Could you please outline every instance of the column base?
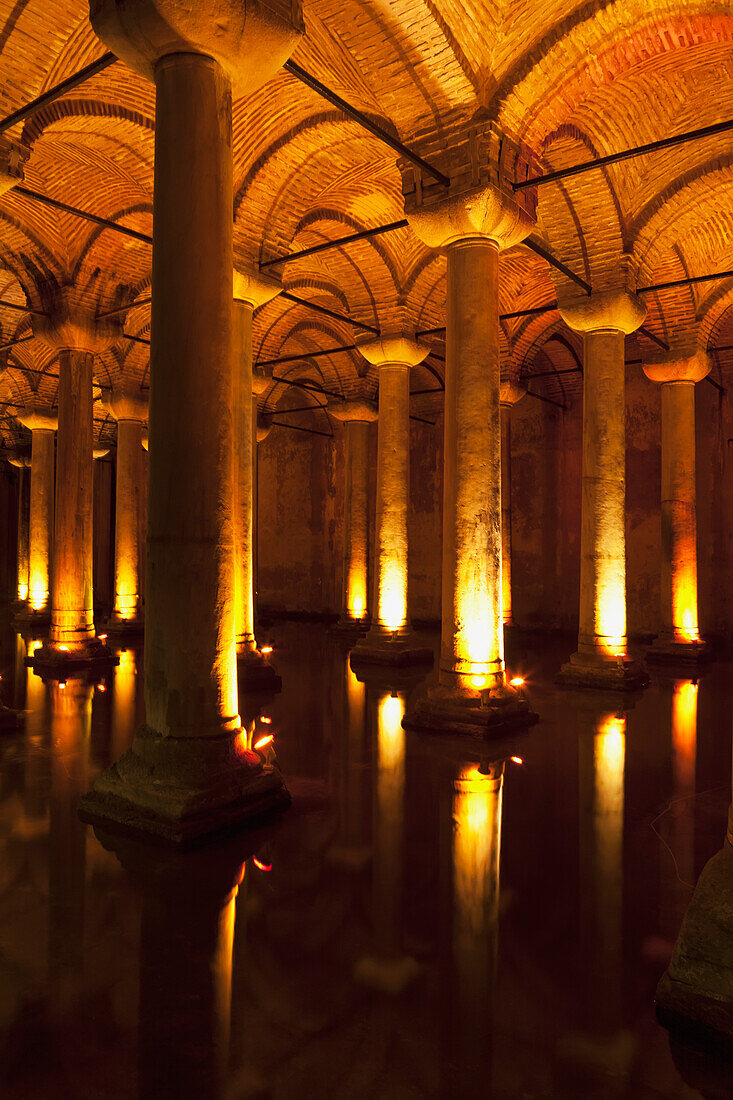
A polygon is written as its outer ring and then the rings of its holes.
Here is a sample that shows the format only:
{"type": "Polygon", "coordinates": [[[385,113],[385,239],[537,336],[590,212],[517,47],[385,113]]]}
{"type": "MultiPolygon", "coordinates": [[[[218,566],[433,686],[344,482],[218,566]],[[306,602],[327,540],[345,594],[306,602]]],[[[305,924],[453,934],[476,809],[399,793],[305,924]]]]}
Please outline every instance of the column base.
{"type": "Polygon", "coordinates": [[[625,657],[607,658],[600,655],[596,656],[575,652],[561,669],[555,680],[559,686],[626,692],[637,691],[649,685],[649,676],[644,667],[638,662],[625,657]]]}
{"type": "Polygon", "coordinates": [[[353,975],[356,982],[370,989],[393,996],[401,995],[419,976],[421,969],[416,960],[408,956],[397,956],[393,958],[386,958],[378,956],[364,956],[354,965],[353,975]]]}
{"type": "Polygon", "coordinates": [[[709,860],[701,873],[683,921],[669,967],[659,983],[656,994],[657,1009],[661,1022],[672,1030],[676,1028],[707,1031],[728,1043],[733,1042],[733,849],[727,841],[724,848],[709,860]]]}
{"type": "Polygon", "coordinates": [[[713,658],[710,648],[704,641],[693,641],[687,642],[658,637],[644,655],[646,662],[673,670],[688,671],[693,673],[706,665],[713,658]]]}
{"type": "Polygon", "coordinates": [[[237,669],[238,685],[243,692],[256,692],[271,695],[276,694],[282,691],[282,679],[265,657],[258,650],[249,648],[237,653],[237,669]]]}
{"type": "Polygon", "coordinates": [[[434,658],[433,649],[419,645],[410,629],[400,631],[388,632],[378,627],[372,627],[364,639],[358,642],[350,654],[350,664],[355,671],[358,666],[369,664],[386,666],[415,665],[432,665],[434,658]]]}
{"type": "Polygon", "coordinates": [[[502,737],[511,732],[532,726],[539,720],[538,715],[533,712],[527,699],[523,694],[508,688],[501,692],[482,691],[480,702],[472,697],[464,697],[440,684],[428,690],[427,696],[419,700],[408,712],[402,722],[404,728],[444,734],[467,734],[484,737],[502,737]]]}
{"type": "Polygon", "coordinates": [[[369,632],[371,624],[371,620],[368,615],[358,619],[343,614],[340,619],[330,628],[332,633],[345,637],[347,639],[354,639],[365,636],[369,632]]]}
{"type": "Polygon", "coordinates": [[[90,666],[115,665],[118,660],[107,645],[98,638],[92,638],[81,644],[63,650],[48,640],[30,656],[25,658],[25,667],[32,667],[36,673],[55,679],[63,679],[77,669],[84,669],[90,666]]]}
{"type": "Polygon", "coordinates": [[[98,776],[92,789],[79,800],[79,815],[83,821],[108,829],[143,835],[164,844],[183,846],[230,831],[243,823],[286,807],[291,801],[278,769],[265,765],[258,752],[237,750],[235,734],[194,738],[165,737],[143,726],[136,734],[132,746],[118,761],[98,776]]]}
{"type": "Polygon", "coordinates": [[[144,632],[145,626],[143,618],[136,618],[127,620],[111,617],[103,626],[103,631],[109,639],[131,639],[138,638],[142,639],[144,632]]]}
{"type": "Polygon", "coordinates": [[[13,616],[13,624],[21,632],[27,631],[32,632],[36,631],[43,632],[47,631],[50,627],[51,621],[51,614],[50,609],[38,610],[33,610],[26,606],[18,609],[13,616]]]}

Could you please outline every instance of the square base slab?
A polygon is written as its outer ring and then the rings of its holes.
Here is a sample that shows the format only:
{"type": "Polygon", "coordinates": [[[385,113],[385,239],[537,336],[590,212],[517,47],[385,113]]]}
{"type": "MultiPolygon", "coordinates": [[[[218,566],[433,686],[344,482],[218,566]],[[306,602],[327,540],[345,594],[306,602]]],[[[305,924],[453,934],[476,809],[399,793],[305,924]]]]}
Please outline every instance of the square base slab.
{"type": "Polygon", "coordinates": [[[444,695],[435,690],[421,699],[408,712],[402,722],[404,728],[434,733],[451,734],[466,734],[483,737],[501,738],[512,732],[530,727],[538,721],[538,715],[534,713],[525,697],[517,695],[475,706],[462,704],[448,694],[444,695]]]}
{"type": "Polygon", "coordinates": [[[102,632],[106,634],[108,639],[142,640],[145,631],[143,619],[122,620],[122,619],[109,619],[104,625],[102,632]]]}
{"type": "Polygon", "coordinates": [[[253,654],[249,651],[237,655],[237,679],[240,690],[246,693],[260,693],[268,696],[280,693],[282,689],[282,678],[268,662],[258,654],[253,654]]]}
{"type": "Polygon", "coordinates": [[[645,659],[647,663],[671,672],[678,671],[693,674],[707,666],[712,659],[710,649],[704,642],[694,643],[679,643],[672,641],[661,641],[657,640],[646,652],[645,659]]]}
{"type": "Polygon", "coordinates": [[[37,674],[50,679],[63,679],[78,670],[85,670],[94,667],[102,668],[106,666],[111,667],[119,663],[111,649],[98,639],[93,639],[78,648],[61,650],[47,642],[30,656],[25,658],[25,667],[32,667],[37,674]]]}
{"type": "Polygon", "coordinates": [[[350,655],[350,663],[355,672],[360,665],[396,666],[417,665],[429,666],[433,664],[434,654],[432,649],[418,644],[409,636],[393,640],[388,636],[375,638],[371,633],[356,645],[350,655]]]}
{"type": "Polygon", "coordinates": [[[41,633],[47,632],[51,624],[51,617],[50,610],[38,611],[33,611],[28,609],[24,609],[17,612],[13,618],[13,625],[22,633],[26,632],[32,634],[36,632],[41,633]]]}
{"type": "Polygon", "coordinates": [[[638,662],[631,660],[621,660],[617,663],[597,661],[575,653],[567,663],[563,665],[554,682],[560,686],[601,690],[616,692],[633,692],[645,688],[649,683],[649,676],[645,668],[638,662]]]}
{"type": "Polygon", "coordinates": [[[343,617],[336,623],[330,627],[331,633],[344,638],[344,639],[354,641],[359,638],[366,636],[371,626],[371,621],[369,618],[359,619],[354,619],[343,617]]]}
{"type": "MultiPolygon", "coordinates": [[[[211,790],[209,805],[182,816],[175,816],[175,809],[169,817],[151,808],[144,792],[137,791],[117,775],[114,766],[103,773],[100,789],[92,789],[79,800],[79,815],[82,821],[107,830],[120,831],[146,837],[157,843],[185,847],[213,839],[239,826],[289,806],[290,796],[279,773],[269,768],[241,785],[235,797],[222,802],[211,790]]],[[[155,795],[159,801],[164,797],[159,789],[155,795]]],[[[181,792],[176,791],[176,803],[181,792]]]]}

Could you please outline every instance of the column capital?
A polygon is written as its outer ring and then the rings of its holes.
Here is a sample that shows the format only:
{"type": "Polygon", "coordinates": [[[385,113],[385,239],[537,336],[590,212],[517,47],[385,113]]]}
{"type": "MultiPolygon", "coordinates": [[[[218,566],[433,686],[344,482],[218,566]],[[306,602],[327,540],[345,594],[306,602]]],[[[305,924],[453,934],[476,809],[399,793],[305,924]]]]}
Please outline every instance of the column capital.
{"type": "Polygon", "coordinates": [[[397,333],[387,334],[378,338],[357,339],[358,349],[362,356],[371,364],[378,367],[389,365],[401,364],[410,367],[415,366],[422,362],[429,353],[429,348],[410,336],[397,333]]]}
{"type": "Polygon", "coordinates": [[[500,405],[508,407],[512,407],[526,395],[526,388],[515,379],[509,378],[500,382],[500,405]]]}
{"type": "Polygon", "coordinates": [[[106,456],[109,452],[109,448],[94,447],[93,450],[93,459],[95,460],[100,459],[106,456]]]}
{"type": "Polygon", "coordinates": [[[28,405],[22,410],[18,410],[16,416],[20,423],[31,431],[40,430],[56,431],[58,428],[58,415],[51,412],[51,410],[39,408],[35,406],[28,405]]]}
{"type": "Polygon", "coordinates": [[[15,185],[24,181],[24,171],[25,165],[30,155],[30,149],[20,142],[3,134],[0,138],[0,195],[12,189],[15,185]]]}
{"type": "Polygon", "coordinates": [[[603,331],[613,331],[629,335],[643,324],[647,312],[645,304],[632,290],[624,288],[616,288],[593,293],[589,296],[567,297],[558,301],[558,308],[565,323],[574,331],[585,334],[603,331]]]}
{"type": "Polygon", "coordinates": [[[475,119],[438,136],[432,134],[422,141],[418,138],[417,150],[422,157],[441,171],[451,182],[447,187],[404,158],[398,162],[401,171],[405,213],[414,231],[429,248],[444,248],[459,241],[474,237],[492,240],[502,251],[520,243],[534,228],[536,220],[537,192],[535,188],[513,192],[512,182],[539,171],[538,163],[530,151],[500,132],[495,122],[485,119],[475,119]]]}
{"type": "Polygon", "coordinates": [[[74,285],[60,286],[47,282],[39,287],[40,295],[46,310],[46,316],[32,316],[33,333],[45,343],[59,351],[74,350],[95,354],[119,340],[122,332],[122,321],[116,317],[98,320],[93,310],[81,304],[82,292],[74,285]]]}
{"type": "Polygon", "coordinates": [[[253,310],[268,303],[282,292],[281,282],[277,279],[269,276],[265,276],[253,269],[242,267],[233,269],[233,297],[235,301],[250,304],[253,310]]]}
{"type": "Polygon", "coordinates": [[[374,402],[362,398],[343,402],[331,401],[327,406],[329,414],[338,420],[344,423],[360,422],[365,423],[370,423],[378,420],[378,413],[374,402]]]}
{"type": "Polygon", "coordinates": [[[31,468],[31,456],[12,452],[10,453],[6,453],[4,456],[10,465],[20,469],[31,468]]]}
{"type": "Polygon", "coordinates": [[[257,419],[257,428],[256,432],[258,444],[262,442],[269,434],[273,425],[273,413],[258,410],[257,419]]]}
{"type": "Polygon", "coordinates": [[[142,392],[133,390],[132,391],[121,388],[114,388],[108,397],[103,400],[104,407],[116,421],[129,420],[145,423],[148,418],[148,399],[142,392]]]}
{"type": "Polygon", "coordinates": [[[90,22],[99,39],[132,69],[152,80],[157,62],[172,55],[195,54],[208,56],[218,63],[231,79],[233,90],[239,97],[258,88],[280,69],[292,52],[304,31],[301,0],[280,0],[277,4],[260,0],[196,0],[195,4],[169,0],[90,0],[90,22]]]}
{"type": "Polygon", "coordinates": [[[652,381],[660,384],[681,382],[696,383],[703,380],[710,372],[712,368],[712,360],[708,352],[700,350],[688,356],[668,356],[652,361],[644,361],[643,366],[644,375],[652,381]]]}

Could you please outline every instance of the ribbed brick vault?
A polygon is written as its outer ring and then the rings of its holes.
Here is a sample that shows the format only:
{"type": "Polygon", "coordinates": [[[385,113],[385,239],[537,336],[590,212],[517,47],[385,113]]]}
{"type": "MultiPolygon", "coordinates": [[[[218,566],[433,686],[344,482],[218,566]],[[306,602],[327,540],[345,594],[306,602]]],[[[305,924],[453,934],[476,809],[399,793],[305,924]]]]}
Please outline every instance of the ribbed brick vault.
{"type": "MultiPolygon", "coordinates": [[[[408,144],[482,111],[535,151],[545,172],[720,121],[731,115],[733,14],[710,0],[305,0],[306,35],[293,60],[408,144]]],[[[238,261],[252,264],[403,217],[400,177],[392,151],[284,71],[253,96],[234,103],[235,244],[238,261]]],[[[600,287],[624,253],[630,256],[641,286],[732,268],[733,162],[726,137],[718,135],[541,187],[536,239],[588,282],[600,287]]],[[[26,186],[149,235],[152,230],[154,87],[118,62],[9,132],[31,147],[26,186]]],[[[98,312],[150,295],[150,246],[49,208],[11,191],[0,200],[0,299],[43,309],[42,284],[74,282],[98,312]]],[[[281,267],[285,289],[338,313],[381,328],[405,309],[416,330],[442,326],[445,318],[445,259],[424,247],[408,227],[395,232],[290,262],[281,267]]],[[[5,116],[103,54],[80,0],[0,0],[0,110],[5,116]]],[[[280,377],[308,378],[345,395],[370,368],[353,352],[307,360],[308,352],[354,342],[354,328],[279,297],[256,313],[255,357],[304,356],[275,368],[280,377]]],[[[537,377],[532,388],[561,401],[578,392],[578,341],[551,312],[502,321],[506,365],[537,377]]],[[[51,350],[31,334],[30,317],[0,306],[1,343],[27,339],[8,350],[0,383],[1,429],[6,446],[24,438],[13,411],[30,400],[54,405],[59,367],[51,350]]],[[[682,286],[648,295],[647,328],[668,343],[700,322],[709,348],[733,345],[733,279],[682,286]]],[[[521,246],[501,258],[501,308],[505,313],[540,306],[556,297],[547,262],[521,246]]],[[[147,345],[122,339],[96,360],[96,437],[113,443],[115,425],[104,413],[103,390],[119,382],[148,387],[147,345]]],[[[129,310],[124,331],[144,339],[149,335],[149,305],[129,310]]],[[[437,357],[415,373],[413,389],[434,389],[443,366],[437,357]]],[[[439,394],[413,398],[413,412],[426,416],[442,400],[439,394]]],[[[275,382],[263,398],[274,409],[288,388],[275,382]]],[[[721,351],[712,377],[720,383],[733,358],[721,351]]]]}

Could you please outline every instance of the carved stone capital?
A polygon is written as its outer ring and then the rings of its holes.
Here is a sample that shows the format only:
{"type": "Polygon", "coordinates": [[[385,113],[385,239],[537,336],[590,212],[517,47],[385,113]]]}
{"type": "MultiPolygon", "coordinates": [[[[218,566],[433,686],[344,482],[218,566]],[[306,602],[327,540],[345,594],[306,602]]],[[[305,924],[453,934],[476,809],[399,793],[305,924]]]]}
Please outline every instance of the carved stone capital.
{"type": "Polygon", "coordinates": [[[262,275],[258,271],[241,268],[235,268],[233,274],[233,300],[250,304],[254,310],[272,300],[282,292],[282,285],[277,279],[262,275]]]}
{"type": "Polygon", "coordinates": [[[645,360],[643,364],[644,373],[649,379],[659,384],[679,382],[685,382],[696,383],[703,380],[710,372],[712,368],[712,360],[706,351],[698,350],[695,354],[685,357],[674,356],[652,361],[645,360]]]}
{"type": "Polygon", "coordinates": [[[95,32],[104,44],[132,69],[152,80],[157,61],[174,54],[202,54],[213,58],[230,77],[235,95],[242,96],[260,87],[278,71],[291,54],[304,30],[301,0],[195,0],[90,0],[90,21],[95,32]]]}
{"type": "Polygon", "coordinates": [[[54,431],[58,429],[58,415],[50,412],[50,410],[28,405],[23,410],[19,410],[16,415],[21,424],[30,430],[45,430],[54,431]]]}
{"type": "Polygon", "coordinates": [[[24,171],[25,165],[30,155],[30,150],[23,144],[3,134],[0,138],[0,195],[5,193],[24,180],[24,171]]]}
{"type": "Polygon", "coordinates": [[[511,407],[524,397],[527,389],[516,380],[510,378],[500,382],[500,404],[511,407]]]}
{"type": "Polygon", "coordinates": [[[257,444],[261,443],[269,434],[273,425],[273,414],[269,412],[258,411],[257,420],[257,444]]]}
{"type": "Polygon", "coordinates": [[[76,350],[95,353],[101,352],[121,338],[123,324],[119,318],[97,319],[94,310],[82,304],[80,291],[74,286],[60,287],[47,285],[40,288],[46,316],[32,316],[33,333],[49,346],[59,350],[76,350]]]}
{"type": "Polygon", "coordinates": [[[574,298],[568,298],[558,303],[559,310],[566,324],[576,332],[587,333],[602,331],[614,331],[630,334],[642,325],[646,316],[646,306],[640,298],[628,289],[616,289],[574,298]]]}
{"type": "Polygon", "coordinates": [[[116,421],[131,420],[145,423],[148,418],[148,400],[146,395],[138,390],[113,389],[109,395],[102,402],[105,408],[116,421]]]}
{"type": "Polygon", "coordinates": [[[402,364],[412,367],[423,361],[428,354],[430,349],[409,336],[400,334],[386,335],[376,338],[357,339],[359,351],[371,364],[379,367],[392,364],[402,364]]]}
{"type": "Polygon", "coordinates": [[[342,402],[333,402],[328,404],[328,412],[336,419],[344,423],[355,422],[375,422],[378,418],[378,412],[374,402],[364,399],[358,399],[342,402]]]}
{"type": "Polygon", "coordinates": [[[406,217],[417,234],[428,247],[444,248],[456,241],[472,237],[489,237],[503,250],[519,243],[535,228],[537,196],[535,188],[513,192],[512,182],[534,175],[539,167],[529,151],[499,132],[494,122],[484,119],[475,120],[416,144],[419,155],[450,179],[450,187],[445,186],[405,159],[399,160],[406,217]]]}

